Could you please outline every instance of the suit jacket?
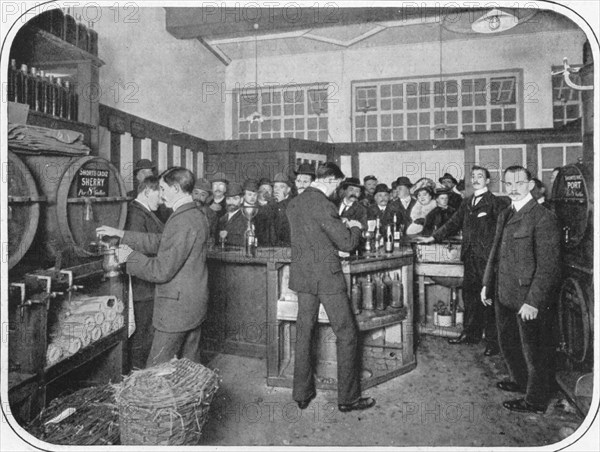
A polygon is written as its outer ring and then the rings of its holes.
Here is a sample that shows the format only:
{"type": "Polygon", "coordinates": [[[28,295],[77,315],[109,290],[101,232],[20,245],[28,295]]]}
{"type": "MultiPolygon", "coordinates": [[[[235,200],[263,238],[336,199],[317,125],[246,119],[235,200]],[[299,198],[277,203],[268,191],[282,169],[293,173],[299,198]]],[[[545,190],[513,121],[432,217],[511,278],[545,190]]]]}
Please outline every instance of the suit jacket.
{"type": "Polygon", "coordinates": [[[462,196],[457,193],[456,194],[453,190],[449,193],[448,204],[449,206],[454,208],[456,210],[459,208],[463,200],[462,196]]]}
{"type": "Polygon", "coordinates": [[[126,231],[121,242],[130,246],[135,250],[127,259],[126,270],[130,274],[156,284],[153,317],[153,326],[160,331],[169,332],[183,332],[196,328],[205,319],[208,297],[207,279],[208,275],[206,263],[208,232],[208,223],[206,217],[196,207],[195,203],[191,202],[179,207],[169,218],[162,234],[155,234],[126,231]],[[156,254],[150,258],[148,254],[156,254]]]}
{"type": "Polygon", "coordinates": [[[270,229],[270,222],[269,211],[271,203],[269,203],[262,206],[257,204],[258,206],[258,211],[256,215],[253,220],[255,228],[256,238],[258,242],[258,246],[264,247],[266,246],[270,246],[271,242],[270,229]]]}
{"type": "MultiPolygon", "coordinates": [[[[155,213],[156,217],[164,224],[172,213],[172,209],[168,208],[165,204],[160,204],[157,211],[155,213]]],[[[136,190],[132,190],[128,192],[127,192],[126,196],[130,197],[135,199],[137,196],[137,192],[136,190]]]]}
{"type": "Polygon", "coordinates": [[[439,241],[449,236],[456,235],[461,229],[463,236],[462,240],[461,259],[464,261],[468,255],[487,261],[492,245],[498,217],[499,213],[507,206],[507,202],[504,198],[500,198],[489,192],[484,193],[478,203],[472,207],[473,195],[465,199],[461,204],[459,208],[446,224],[433,233],[434,240],[439,241]]]}
{"type": "Polygon", "coordinates": [[[290,246],[291,242],[290,231],[290,226],[288,218],[286,214],[288,206],[293,198],[289,197],[281,201],[273,204],[269,208],[268,216],[269,214],[270,236],[270,245],[284,247],[290,246]]]}
{"type": "Polygon", "coordinates": [[[227,213],[226,206],[226,201],[224,197],[219,203],[218,201],[218,203],[213,200],[211,196],[210,202],[207,202],[207,203],[209,207],[213,204],[218,204],[222,207],[219,211],[215,211],[216,214],[218,218],[220,218],[227,213]]]}
{"type": "Polygon", "coordinates": [[[533,198],[507,221],[507,217],[511,211],[510,207],[501,212],[496,229],[491,253],[488,259],[483,281],[483,285],[489,288],[494,276],[496,276],[498,302],[505,306],[518,311],[524,303],[541,310],[551,303],[554,298],[560,274],[560,231],[555,214],[540,205],[533,198]]]}
{"type": "Polygon", "coordinates": [[[453,207],[449,206],[444,209],[438,206],[431,211],[427,215],[425,219],[425,224],[422,231],[422,236],[429,236],[438,228],[444,225],[452,216],[456,211],[453,207]]]}
{"type": "MultiPolygon", "coordinates": [[[[362,225],[365,230],[367,227],[367,221],[368,217],[367,212],[367,208],[358,202],[354,202],[349,208],[342,212],[341,217],[346,218],[350,220],[354,220],[359,221],[362,225]]],[[[339,211],[339,205],[338,207],[338,213],[339,211]]]]}
{"type": "Polygon", "coordinates": [[[240,208],[229,220],[228,218],[228,214],[221,216],[218,220],[218,225],[216,229],[215,243],[219,243],[220,238],[219,235],[220,231],[227,230],[226,244],[234,246],[245,246],[245,233],[247,226],[247,220],[242,213],[240,208]]]}
{"type": "Polygon", "coordinates": [[[308,187],[303,193],[290,201],[287,211],[291,232],[291,260],[289,288],[295,291],[313,294],[333,294],[346,292],[346,286],[338,251],[351,252],[357,247],[361,236],[361,230],[355,227],[350,229],[346,228],[339,216],[337,207],[327,198],[323,192],[313,187],[308,187]]]}
{"type": "Polygon", "coordinates": [[[411,214],[413,208],[417,202],[415,198],[411,198],[411,201],[406,209],[400,199],[396,200],[390,202],[399,213],[398,222],[402,221],[403,225],[403,233],[406,233],[406,230],[412,222],[411,214]]]}
{"type": "Polygon", "coordinates": [[[209,208],[207,204],[196,203],[197,207],[206,217],[208,221],[209,227],[209,238],[213,239],[218,235],[217,231],[218,219],[217,213],[213,210],[209,208]]]}
{"type": "MultiPolygon", "coordinates": [[[[134,200],[129,204],[126,219],[125,230],[147,233],[159,234],[163,233],[164,225],[155,214],[147,209],[141,204],[134,200]]],[[[134,301],[144,301],[153,299],[155,290],[154,284],[132,276],[132,288],[134,301]]]]}
{"type": "Polygon", "coordinates": [[[380,219],[380,230],[381,234],[385,234],[387,225],[389,224],[393,224],[393,218],[396,213],[397,223],[403,225],[403,231],[407,230],[406,229],[405,224],[405,220],[396,203],[389,202],[386,206],[385,210],[381,210],[378,205],[374,205],[370,206],[367,210],[367,220],[373,220],[380,219]]]}

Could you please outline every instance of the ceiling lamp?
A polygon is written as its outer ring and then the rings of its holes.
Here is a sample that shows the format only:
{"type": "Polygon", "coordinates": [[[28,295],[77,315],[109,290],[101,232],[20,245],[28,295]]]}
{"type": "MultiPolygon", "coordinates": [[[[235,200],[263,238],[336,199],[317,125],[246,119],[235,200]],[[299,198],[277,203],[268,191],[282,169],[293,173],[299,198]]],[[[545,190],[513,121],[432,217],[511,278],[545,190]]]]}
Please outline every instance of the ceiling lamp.
{"type": "MultiPolygon", "coordinates": [[[[258,34],[256,31],[254,42],[255,40],[255,78],[256,100],[257,110],[250,114],[245,119],[250,122],[255,122],[262,123],[269,117],[262,114],[258,109],[259,100],[261,91],[259,87],[258,80],[258,34]]],[[[258,30],[259,26],[256,22],[253,27],[256,30],[258,30]]]]}
{"type": "Polygon", "coordinates": [[[486,34],[491,33],[498,33],[515,27],[519,22],[519,18],[514,15],[499,9],[492,9],[473,22],[471,26],[473,31],[486,34]]]}

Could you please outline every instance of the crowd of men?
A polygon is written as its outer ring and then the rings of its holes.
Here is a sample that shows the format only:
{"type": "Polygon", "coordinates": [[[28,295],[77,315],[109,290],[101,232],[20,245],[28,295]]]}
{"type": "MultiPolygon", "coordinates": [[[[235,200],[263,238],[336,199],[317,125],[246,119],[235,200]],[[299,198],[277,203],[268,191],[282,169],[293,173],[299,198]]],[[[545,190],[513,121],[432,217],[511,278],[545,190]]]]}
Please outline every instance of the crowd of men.
{"type": "Polygon", "coordinates": [[[134,302],[151,301],[151,286],[155,284],[152,320],[154,335],[146,365],[151,366],[178,356],[199,361],[201,324],[205,318],[208,300],[206,254],[211,242],[225,241],[229,246],[243,246],[248,222],[242,210],[255,210],[254,229],[260,246],[293,246],[289,288],[298,292],[299,299],[293,397],[303,410],[316,395],[311,358],[312,337],[320,303],[325,307],[337,340],[338,366],[338,404],[340,411],[364,410],[376,404],[374,399],[361,396],[358,369],[357,329],[352,314],[337,252],[355,251],[363,232],[375,223],[383,230],[391,223],[425,243],[439,241],[462,231],[461,259],[464,264],[463,296],[465,315],[463,333],[450,344],[486,342],[485,356],[503,354],[512,379],[496,384],[501,390],[525,394],[503,404],[510,411],[544,413],[549,398],[552,367],[552,342],[548,336],[553,313],[552,297],[558,280],[559,234],[556,218],[545,198],[544,186],[525,168],[515,165],[504,170],[502,181],[507,197],[495,196],[488,188],[492,178],[486,167],[472,166],[470,182],[474,193],[465,199],[458,181],[448,172],[436,182],[422,178],[413,184],[407,176],[398,177],[390,188],[372,175],[360,179],[346,177],[334,163],[324,162],[317,169],[306,163],[299,166],[293,179],[280,172],[272,179],[230,181],[220,172],[209,180],[198,179],[186,168],[173,167],[156,177],[156,168],[146,159],[136,165],[136,196],[128,212],[127,231],[101,225],[97,234],[122,238],[117,257],[134,279],[134,302]],[[166,224],[154,214],[162,203],[168,208],[166,224]],[[328,259],[314,259],[314,253],[298,252],[304,249],[322,252],[328,259]]]}

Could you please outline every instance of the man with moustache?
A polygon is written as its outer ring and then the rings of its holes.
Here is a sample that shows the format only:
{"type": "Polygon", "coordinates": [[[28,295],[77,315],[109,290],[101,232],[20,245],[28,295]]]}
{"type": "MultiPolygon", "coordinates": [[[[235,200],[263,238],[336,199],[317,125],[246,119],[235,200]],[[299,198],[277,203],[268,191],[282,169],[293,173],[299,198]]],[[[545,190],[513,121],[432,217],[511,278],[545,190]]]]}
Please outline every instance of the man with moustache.
{"type": "Polygon", "coordinates": [[[197,179],[192,193],[192,197],[198,208],[201,211],[205,214],[209,222],[210,240],[214,239],[216,233],[218,218],[216,212],[209,208],[208,201],[210,197],[212,187],[210,182],[209,182],[204,179],[197,179]]]}
{"type": "MultiPolygon", "coordinates": [[[[152,320],[152,314],[155,288],[155,284],[136,277],[132,277],[132,290],[136,328],[128,343],[131,363],[134,368],[144,368],[151,346],[153,337],[152,320]]],[[[154,214],[162,202],[158,176],[149,175],[137,185],[138,195],[128,206],[125,230],[147,233],[162,234],[165,224],[154,214]]]]}
{"type": "Polygon", "coordinates": [[[316,394],[312,346],[320,303],[324,306],[336,339],[338,400],[338,409],[343,412],[367,409],[375,405],[375,400],[369,397],[361,397],[360,378],[360,361],[358,353],[358,331],[348,298],[346,284],[338,254],[339,251],[352,252],[358,245],[361,234],[361,223],[351,219],[344,225],[335,206],[329,199],[345,176],[338,166],[327,161],[318,167],[316,174],[316,180],[299,196],[290,201],[287,211],[291,227],[292,253],[289,288],[298,292],[298,308],[293,387],[293,398],[301,409],[306,409],[316,394]]]}
{"type": "Polygon", "coordinates": [[[458,181],[449,173],[445,173],[440,179],[439,177],[439,181],[448,191],[449,195],[449,200],[448,204],[455,210],[457,210],[462,202],[462,197],[456,190],[456,186],[458,185],[458,181]]]}
{"type": "Polygon", "coordinates": [[[229,181],[225,178],[225,174],[221,172],[217,172],[213,177],[212,181],[212,190],[213,198],[209,205],[210,209],[216,212],[218,218],[221,218],[227,212],[226,207],[225,195],[227,191],[229,181]]]}
{"type": "Polygon", "coordinates": [[[265,206],[273,201],[273,185],[270,179],[266,178],[261,178],[258,184],[259,185],[258,190],[258,196],[257,201],[260,206],[265,206]]]}
{"type": "MultiPolygon", "coordinates": [[[[157,176],[157,166],[148,159],[140,159],[135,164],[133,172],[134,179],[133,182],[133,190],[129,191],[126,196],[134,198],[138,195],[138,185],[146,178],[150,176],[157,176]]],[[[172,212],[172,210],[168,208],[161,202],[155,214],[161,222],[165,223],[172,212]]]]}
{"type": "Polygon", "coordinates": [[[378,184],[377,178],[373,175],[368,175],[363,178],[364,190],[364,196],[361,202],[364,206],[368,208],[373,205],[375,205],[375,200],[374,198],[375,190],[378,184]]]}
{"type": "Polygon", "coordinates": [[[290,226],[286,213],[287,207],[291,199],[290,195],[292,187],[292,183],[287,175],[280,173],[273,178],[274,186],[274,196],[277,202],[271,205],[268,212],[270,228],[270,245],[283,247],[290,246],[291,241],[290,236],[290,226]]]}
{"type": "Polygon", "coordinates": [[[381,235],[385,234],[387,226],[393,224],[394,214],[398,223],[403,221],[402,217],[396,205],[390,203],[390,190],[386,184],[378,184],[375,189],[374,196],[375,205],[370,206],[367,210],[367,220],[379,220],[381,235]]]}
{"type": "Polygon", "coordinates": [[[311,164],[307,163],[302,163],[295,172],[296,177],[294,182],[298,194],[300,194],[314,181],[315,177],[315,169],[311,164]]]}
{"type": "Polygon", "coordinates": [[[243,215],[241,209],[243,201],[243,191],[241,185],[235,182],[230,183],[225,197],[226,207],[226,214],[219,218],[217,229],[218,233],[215,237],[216,242],[218,243],[222,231],[226,231],[226,244],[233,246],[245,246],[245,232],[247,225],[247,220],[243,215]]]}
{"type": "Polygon", "coordinates": [[[367,210],[363,205],[358,202],[362,193],[363,188],[358,178],[350,177],[342,182],[341,187],[343,191],[343,196],[339,206],[339,214],[342,219],[359,221],[361,224],[363,229],[367,229],[367,210]]]}
{"type": "Polygon", "coordinates": [[[481,303],[491,307],[493,297],[498,327],[500,347],[512,380],[498,382],[497,387],[504,391],[525,394],[521,398],[505,401],[502,405],[510,411],[541,414],[545,412],[552,393],[554,344],[551,336],[556,291],[560,282],[560,231],[555,214],[532,198],[531,191],[534,187],[530,172],[522,166],[512,166],[504,170],[504,187],[512,202],[510,207],[501,212],[497,223],[493,245],[486,267],[481,294],[481,303]]]}
{"type": "Polygon", "coordinates": [[[154,336],[147,363],[147,367],[171,360],[175,356],[200,363],[200,341],[201,325],[205,317],[208,298],[206,257],[209,232],[206,216],[197,209],[191,194],[194,187],[194,175],[187,169],[173,166],[160,175],[161,196],[167,207],[173,208],[173,214],[169,217],[162,234],[157,234],[119,230],[108,226],[102,226],[96,229],[99,235],[121,237],[121,244],[117,253],[118,263],[126,263],[126,271],[131,275],[155,284],[155,299],[153,316],[154,336]]]}
{"type": "Polygon", "coordinates": [[[458,338],[449,339],[449,344],[475,344],[480,342],[484,333],[486,343],[485,356],[491,356],[499,354],[498,337],[493,306],[484,306],[480,300],[480,296],[484,271],[492,245],[498,217],[507,204],[504,199],[495,196],[487,189],[490,182],[490,174],[488,170],[480,166],[473,166],[471,172],[471,184],[474,191],[473,195],[465,199],[450,220],[434,232],[431,237],[421,238],[420,241],[426,243],[442,240],[457,233],[462,229],[463,236],[462,240],[461,259],[464,263],[463,296],[465,312],[463,331],[458,338]]]}
{"type": "Polygon", "coordinates": [[[411,196],[410,189],[413,185],[408,177],[401,176],[396,179],[396,188],[398,195],[398,199],[392,202],[395,208],[398,212],[398,222],[402,222],[403,226],[403,233],[406,233],[407,228],[412,223],[411,215],[413,207],[416,205],[416,199],[411,196]]]}

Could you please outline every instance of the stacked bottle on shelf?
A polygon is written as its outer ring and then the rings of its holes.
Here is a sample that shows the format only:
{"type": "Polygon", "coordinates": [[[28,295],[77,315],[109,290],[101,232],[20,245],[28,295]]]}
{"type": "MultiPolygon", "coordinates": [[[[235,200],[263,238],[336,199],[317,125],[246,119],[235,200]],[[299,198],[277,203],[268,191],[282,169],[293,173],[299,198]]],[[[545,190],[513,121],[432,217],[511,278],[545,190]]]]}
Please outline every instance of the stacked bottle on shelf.
{"type": "Polygon", "coordinates": [[[43,70],[38,71],[34,66],[29,71],[26,64],[22,64],[18,70],[15,59],[12,59],[8,71],[8,101],[20,103],[29,105],[30,109],[61,118],[77,121],[78,117],[79,96],[69,81],[62,81],[61,77],[54,78],[52,74],[47,75],[43,70]]]}
{"type": "Polygon", "coordinates": [[[374,310],[385,310],[388,306],[395,309],[403,308],[403,288],[400,272],[393,272],[393,277],[387,272],[373,275],[369,274],[364,277],[353,276],[351,282],[351,303],[353,312],[356,316],[363,310],[367,311],[374,310]]]}
{"type": "Polygon", "coordinates": [[[74,17],[73,8],[64,8],[64,11],[60,9],[54,9],[43,12],[31,20],[28,24],[46,31],[71,44],[95,56],[98,56],[98,34],[93,28],[93,22],[89,21],[86,26],[81,16],[74,17]]]}

